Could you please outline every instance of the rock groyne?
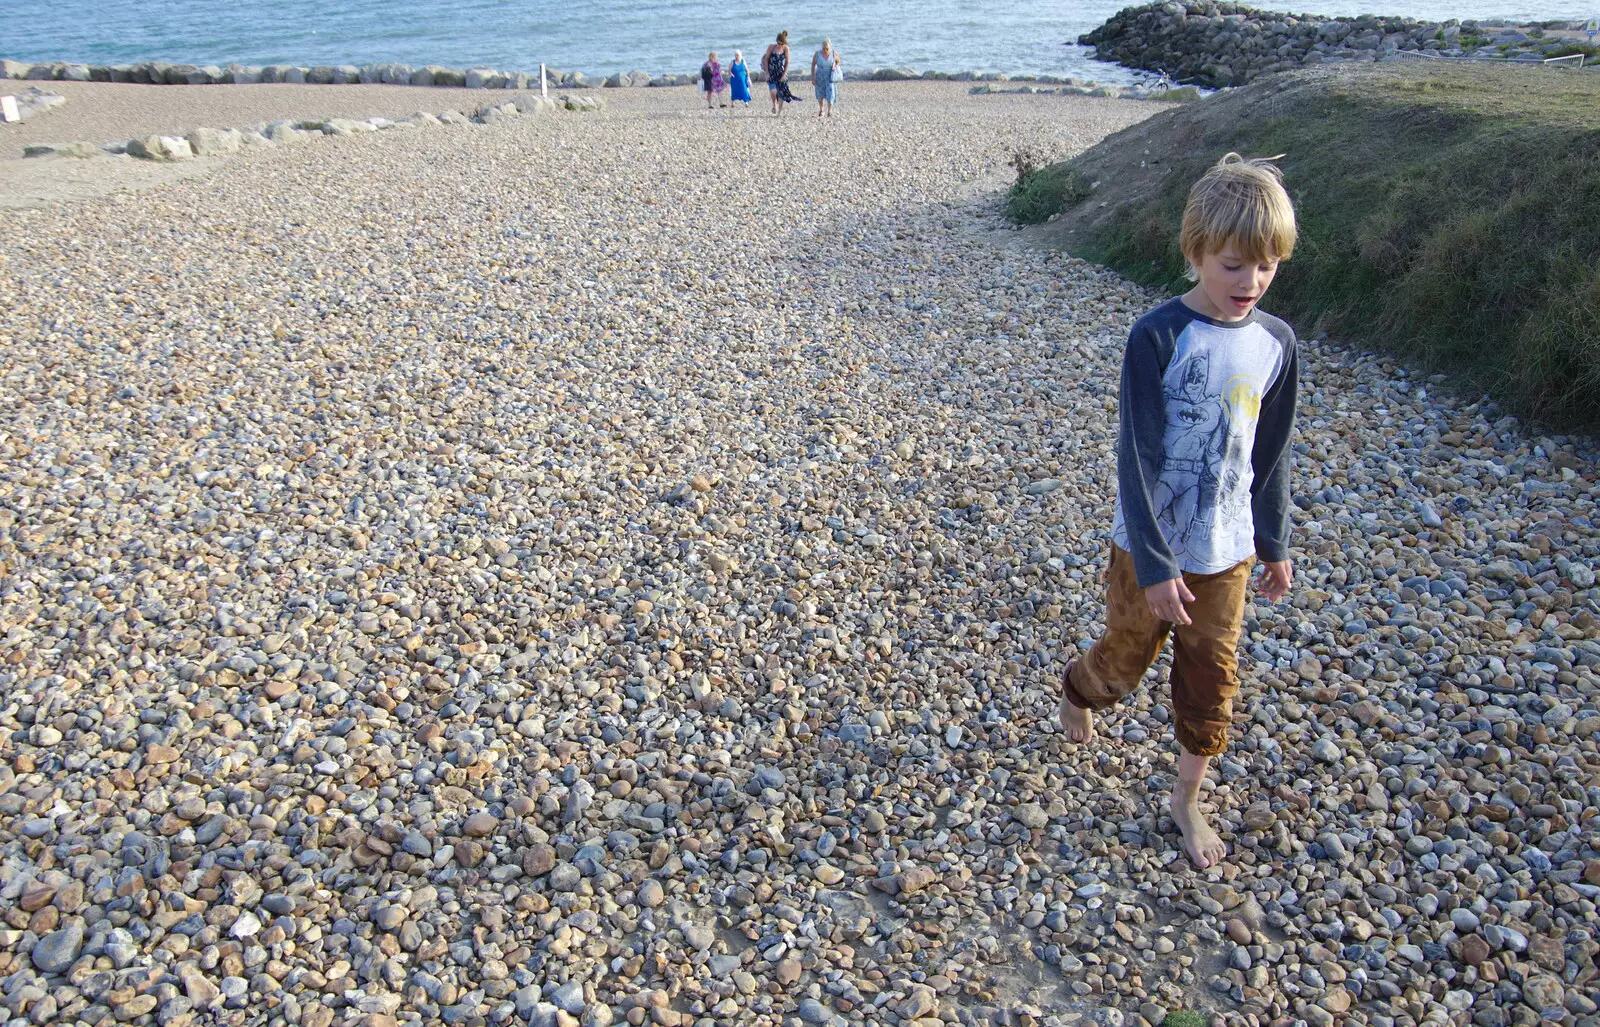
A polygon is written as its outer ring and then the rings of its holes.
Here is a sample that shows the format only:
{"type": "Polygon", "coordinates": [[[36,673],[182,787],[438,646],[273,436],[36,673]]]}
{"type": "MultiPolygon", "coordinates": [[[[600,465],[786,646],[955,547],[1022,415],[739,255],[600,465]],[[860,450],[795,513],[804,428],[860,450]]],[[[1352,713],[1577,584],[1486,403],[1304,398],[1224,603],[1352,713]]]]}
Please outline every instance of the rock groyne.
{"type": "MultiPolygon", "coordinates": [[[[434,65],[418,67],[400,63],[321,65],[194,65],[151,61],[111,66],[54,61],[32,63],[0,58],[0,79],[131,83],[154,85],[301,84],[326,85],[372,84],[526,90],[540,88],[540,72],[513,72],[484,67],[463,69],[434,65]]],[[[1009,75],[1003,72],[922,70],[900,66],[847,69],[849,81],[946,81],[986,83],[1027,82],[1069,86],[1084,84],[1072,77],[1046,74],[1009,75]]],[[[598,76],[546,66],[546,79],[549,89],[672,87],[697,84],[697,73],[653,74],[640,70],[598,76]]],[[[810,81],[810,74],[798,67],[790,72],[790,81],[810,81]]],[[[766,73],[752,68],[751,82],[766,83],[766,73]]]]}
{"type": "Polygon", "coordinates": [[[1490,57],[1534,62],[1581,52],[1585,49],[1553,26],[1487,27],[1468,21],[1427,22],[1407,18],[1366,15],[1350,18],[1272,12],[1234,3],[1193,0],[1168,0],[1125,9],[1077,41],[1095,48],[1095,58],[1167,75],[1176,80],[1217,88],[1244,84],[1260,75],[1315,63],[1379,60],[1406,52],[1432,57],[1490,57]]]}

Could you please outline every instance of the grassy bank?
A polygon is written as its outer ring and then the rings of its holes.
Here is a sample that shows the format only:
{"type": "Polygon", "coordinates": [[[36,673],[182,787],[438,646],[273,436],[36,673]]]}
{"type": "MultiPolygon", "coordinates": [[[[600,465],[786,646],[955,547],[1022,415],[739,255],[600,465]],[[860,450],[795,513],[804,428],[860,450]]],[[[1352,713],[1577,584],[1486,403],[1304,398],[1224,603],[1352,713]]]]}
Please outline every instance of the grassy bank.
{"type": "Polygon", "coordinates": [[[1011,193],[1013,216],[1032,222],[1060,213],[1049,234],[1074,253],[1109,264],[1141,282],[1186,288],[1175,235],[1188,185],[1223,152],[1283,156],[1279,162],[1299,211],[1302,236],[1294,258],[1283,266],[1267,305],[1307,334],[1319,331],[1401,355],[1421,368],[1447,371],[1469,389],[1489,392],[1508,408],[1559,428],[1600,429],[1600,77],[1551,69],[1386,64],[1299,72],[1163,112],[1073,159],[1025,175],[1011,193]]]}

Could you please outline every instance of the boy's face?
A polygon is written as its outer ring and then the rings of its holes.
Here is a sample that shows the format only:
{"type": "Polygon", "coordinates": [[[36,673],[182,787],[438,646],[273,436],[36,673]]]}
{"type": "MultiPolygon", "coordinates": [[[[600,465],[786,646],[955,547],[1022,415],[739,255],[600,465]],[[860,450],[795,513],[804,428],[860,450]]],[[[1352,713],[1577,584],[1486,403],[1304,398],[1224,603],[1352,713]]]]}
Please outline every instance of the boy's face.
{"type": "Polygon", "coordinates": [[[1243,319],[1252,311],[1275,277],[1279,261],[1246,261],[1237,254],[1231,242],[1221,250],[1204,257],[1197,266],[1198,282],[1184,298],[1198,311],[1219,321],[1235,321],[1243,319]]]}

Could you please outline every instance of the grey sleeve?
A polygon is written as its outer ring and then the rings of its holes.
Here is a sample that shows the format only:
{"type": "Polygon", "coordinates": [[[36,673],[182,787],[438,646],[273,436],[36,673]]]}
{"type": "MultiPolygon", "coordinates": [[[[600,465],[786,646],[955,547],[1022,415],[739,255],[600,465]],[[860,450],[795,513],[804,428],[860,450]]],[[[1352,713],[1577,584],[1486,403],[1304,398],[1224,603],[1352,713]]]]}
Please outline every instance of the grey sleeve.
{"type": "Polygon", "coordinates": [[[1258,419],[1252,457],[1252,512],[1257,556],[1264,562],[1287,561],[1290,526],[1290,444],[1297,408],[1298,346],[1292,331],[1280,336],[1285,348],[1285,359],[1277,380],[1264,397],[1258,419]]]}
{"type": "Polygon", "coordinates": [[[1158,524],[1151,494],[1157,483],[1162,466],[1166,422],[1163,389],[1163,370],[1171,355],[1170,341],[1164,351],[1156,331],[1136,328],[1130,338],[1124,357],[1119,404],[1120,425],[1117,452],[1118,494],[1138,584],[1142,588],[1182,576],[1178,563],[1158,524]]]}

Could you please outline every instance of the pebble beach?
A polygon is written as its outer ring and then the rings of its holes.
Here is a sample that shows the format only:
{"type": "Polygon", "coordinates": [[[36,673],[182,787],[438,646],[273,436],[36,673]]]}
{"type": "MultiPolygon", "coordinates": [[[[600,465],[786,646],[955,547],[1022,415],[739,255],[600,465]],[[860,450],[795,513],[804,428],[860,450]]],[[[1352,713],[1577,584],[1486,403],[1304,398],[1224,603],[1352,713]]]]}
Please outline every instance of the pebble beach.
{"type": "MultiPolygon", "coordinates": [[[[1161,108],[1147,102],[966,92],[958,83],[846,83],[837,117],[709,110],[691,89],[604,90],[608,109],[325,139],[187,164],[184,178],[6,213],[0,233],[0,824],[0,1001],[11,1024],[574,1025],[1020,1024],[1152,1027],[1180,1009],[1239,1027],[1597,1024],[1600,875],[1600,537],[1594,441],[1542,434],[1429,378],[1305,331],[1294,493],[1296,587],[1286,601],[1247,607],[1236,735],[1200,800],[1231,850],[1221,867],[1191,868],[1164,805],[1177,763],[1162,663],[1143,691],[1101,718],[1094,745],[1070,744],[1054,723],[1061,669],[1098,634],[1115,487],[1116,396],[1127,328],[1162,297],[1008,228],[998,212],[1015,150],[1064,158],[1161,108]]],[[[461,90],[368,86],[153,87],[58,83],[71,101],[23,132],[93,139],[313,115],[393,115],[468,104],[461,90]]],[[[133,157],[14,162],[122,174],[133,157]]]]}

